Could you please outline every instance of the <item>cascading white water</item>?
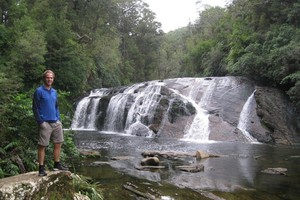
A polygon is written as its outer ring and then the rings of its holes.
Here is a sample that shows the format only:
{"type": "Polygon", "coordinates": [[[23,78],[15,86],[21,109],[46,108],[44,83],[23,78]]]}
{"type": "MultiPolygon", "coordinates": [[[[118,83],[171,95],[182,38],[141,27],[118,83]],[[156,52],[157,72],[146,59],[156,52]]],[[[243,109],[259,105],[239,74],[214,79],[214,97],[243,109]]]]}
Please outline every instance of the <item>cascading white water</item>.
{"type": "Polygon", "coordinates": [[[78,103],[71,127],[73,129],[87,129],[130,134],[149,137],[150,135],[163,136],[172,136],[179,137],[185,140],[200,142],[199,141],[209,142],[209,138],[217,139],[220,138],[225,138],[229,141],[235,140],[235,131],[237,127],[233,125],[239,120],[238,128],[245,134],[246,141],[254,141],[249,132],[253,126],[247,126],[251,123],[249,110],[253,109],[253,101],[255,104],[253,94],[244,105],[244,96],[245,92],[253,91],[253,86],[245,82],[241,79],[233,77],[226,77],[222,78],[214,77],[211,78],[187,78],[169,79],[162,81],[152,81],[136,84],[126,87],[93,90],[89,96],[84,98],[78,103]]]}
{"type": "Polygon", "coordinates": [[[107,131],[111,131],[115,132],[122,131],[122,129],[125,127],[122,127],[122,123],[124,119],[125,105],[126,107],[127,100],[130,94],[119,94],[113,97],[112,97],[108,106],[107,112],[107,116],[105,120],[104,130],[107,131]]]}
{"type": "Polygon", "coordinates": [[[203,79],[197,79],[190,92],[189,96],[193,101],[192,101],[197,112],[195,117],[193,121],[187,128],[186,134],[184,135],[184,139],[190,140],[203,141],[208,141],[209,139],[209,132],[210,134],[209,125],[209,116],[206,109],[205,108],[209,102],[212,96],[216,84],[214,81],[210,81],[212,80],[207,81],[203,79]],[[203,87],[207,87],[203,94],[201,98],[199,103],[197,104],[194,103],[195,98],[196,99],[200,89],[203,89],[203,87]]]}
{"type": "Polygon", "coordinates": [[[142,92],[138,94],[129,110],[125,128],[126,130],[130,128],[131,125],[137,121],[140,121],[142,117],[146,117],[147,115],[147,121],[150,122],[152,121],[156,108],[161,97],[160,93],[161,89],[162,83],[154,82],[148,85],[142,92]]]}
{"type": "Polygon", "coordinates": [[[99,103],[100,100],[102,96],[106,91],[105,89],[103,89],[99,90],[91,91],[90,95],[88,97],[84,97],[78,104],[75,112],[71,127],[71,129],[89,129],[93,130],[96,129],[95,126],[96,113],[99,103]]]}
{"type": "Polygon", "coordinates": [[[78,103],[74,116],[72,123],[71,129],[78,129],[83,128],[84,124],[83,118],[84,120],[85,118],[85,116],[88,105],[90,101],[90,99],[89,97],[85,97],[78,103]]]}
{"type": "Polygon", "coordinates": [[[252,117],[254,113],[252,112],[256,107],[256,102],[254,97],[255,91],[254,91],[247,100],[243,107],[242,111],[241,111],[239,120],[237,128],[241,130],[245,138],[250,142],[257,142],[257,140],[251,136],[249,132],[247,131],[248,129],[248,127],[251,122],[252,117]]]}
{"type": "Polygon", "coordinates": [[[87,110],[90,110],[90,113],[86,113],[87,117],[88,115],[87,121],[88,123],[86,124],[86,128],[89,129],[95,130],[96,129],[95,124],[96,114],[100,99],[102,98],[98,97],[96,98],[92,98],[90,101],[90,108],[87,110]]]}
{"type": "Polygon", "coordinates": [[[137,84],[129,87],[123,92],[116,95],[112,97],[109,103],[107,110],[107,114],[104,125],[104,130],[107,131],[117,132],[121,132],[124,130],[124,126],[123,122],[124,122],[126,118],[125,118],[124,114],[127,102],[129,97],[135,98],[134,91],[138,89],[140,87],[144,85],[142,84],[137,84]]]}

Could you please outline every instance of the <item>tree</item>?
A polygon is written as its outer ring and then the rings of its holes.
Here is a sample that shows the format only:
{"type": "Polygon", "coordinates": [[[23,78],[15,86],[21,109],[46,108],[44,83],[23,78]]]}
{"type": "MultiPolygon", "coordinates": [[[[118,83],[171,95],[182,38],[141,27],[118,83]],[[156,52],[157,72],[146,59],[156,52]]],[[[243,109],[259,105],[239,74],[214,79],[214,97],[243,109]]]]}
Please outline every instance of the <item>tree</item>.
{"type": "Polygon", "coordinates": [[[15,45],[11,48],[10,57],[11,58],[8,65],[18,70],[19,77],[23,80],[24,86],[27,88],[31,88],[40,78],[42,73],[45,69],[44,61],[45,62],[44,57],[46,53],[46,44],[44,36],[42,32],[36,29],[34,25],[34,21],[30,17],[24,16],[19,21],[15,23],[14,30],[16,34],[15,37],[16,38],[15,45]]]}
{"type": "Polygon", "coordinates": [[[195,27],[195,31],[194,36],[196,40],[195,45],[191,49],[190,58],[194,67],[192,74],[196,74],[200,76],[220,76],[226,74],[225,65],[225,59],[227,55],[227,50],[226,46],[228,41],[224,35],[228,26],[224,19],[226,15],[224,8],[218,7],[212,7],[208,6],[205,10],[199,13],[199,18],[196,22],[195,27]]]}
{"type": "Polygon", "coordinates": [[[119,49],[120,40],[118,31],[116,27],[119,19],[118,12],[120,9],[115,1],[109,0],[99,0],[97,1],[73,1],[69,7],[68,18],[72,24],[72,29],[77,37],[77,41],[85,50],[87,56],[93,61],[84,67],[86,67],[88,71],[87,84],[88,82],[88,88],[103,87],[107,87],[120,85],[121,81],[121,74],[120,67],[121,57],[118,47],[119,49]]]}
{"type": "Polygon", "coordinates": [[[160,29],[161,24],[155,21],[155,14],[148,9],[148,5],[144,3],[140,0],[130,0],[124,1],[124,0],[119,3],[121,10],[118,29],[119,29],[121,36],[121,40],[120,51],[122,55],[122,64],[121,69],[127,76],[129,82],[133,82],[149,80],[157,77],[156,73],[153,73],[158,66],[156,62],[158,55],[160,40],[159,36],[163,33],[160,29]]]}

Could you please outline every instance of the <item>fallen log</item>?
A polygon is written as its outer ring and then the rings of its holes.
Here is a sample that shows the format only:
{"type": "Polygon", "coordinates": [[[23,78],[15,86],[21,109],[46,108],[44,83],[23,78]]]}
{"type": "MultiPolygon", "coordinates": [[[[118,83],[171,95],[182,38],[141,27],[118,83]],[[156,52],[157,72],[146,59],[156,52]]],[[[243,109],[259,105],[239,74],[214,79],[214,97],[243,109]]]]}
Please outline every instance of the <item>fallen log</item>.
{"type": "Polygon", "coordinates": [[[124,188],[128,190],[141,197],[142,197],[152,200],[156,200],[155,196],[152,195],[148,193],[144,193],[139,191],[135,189],[131,186],[127,185],[123,185],[124,188]]]}
{"type": "Polygon", "coordinates": [[[163,169],[166,167],[164,166],[135,166],[135,169],[142,170],[157,169],[163,169]]]}
{"type": "Polygon", "coordinates": [[[182,171],[191,172],[192,172],[194,173],[204,171],[204,165],[198,164],[200,165],[196,165],[182,166],[178,166],[176,167],[182,171]]]}

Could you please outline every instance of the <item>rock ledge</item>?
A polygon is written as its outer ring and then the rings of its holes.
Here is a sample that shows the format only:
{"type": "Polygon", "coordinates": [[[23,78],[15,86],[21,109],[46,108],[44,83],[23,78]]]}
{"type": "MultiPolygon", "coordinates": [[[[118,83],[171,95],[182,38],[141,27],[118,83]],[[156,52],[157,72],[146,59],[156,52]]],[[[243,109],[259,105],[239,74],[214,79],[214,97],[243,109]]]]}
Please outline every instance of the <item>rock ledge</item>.
{"type": "Polygon", "coordinates": [[[48,175],[43,177],[39,177],[37,172],[31,172],[11,177],[0,179],[0,199],[11,199],[20,200],[27,199],[25,200],[46,199],[73,199],[76,195],[72,185],[72,181],[74,176],[71,172],[67,171],[54,171],[52,172],[48,172],[48,175]]]}

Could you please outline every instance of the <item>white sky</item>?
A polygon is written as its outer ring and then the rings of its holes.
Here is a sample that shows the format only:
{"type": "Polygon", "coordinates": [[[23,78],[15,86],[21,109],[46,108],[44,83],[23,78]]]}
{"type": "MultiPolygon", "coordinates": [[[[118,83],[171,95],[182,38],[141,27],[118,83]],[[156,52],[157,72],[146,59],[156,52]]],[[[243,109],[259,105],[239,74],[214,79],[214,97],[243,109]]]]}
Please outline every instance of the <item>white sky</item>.
{"type": "MultiPolygon", "coordinates": [[[[148,4],[150,9],[156,14],[156,20],[162,23],[162,28],[164,32],[168,32],[188,25],[189,22],[194,22],[198,17],[198,11],[200,5],[196,5],[197,0],[143,0],[148,4]]],[[[227,0],[202,0],[202,5],[207,4],[213,6],[218,6],[225,7],[227,0]]]]}

